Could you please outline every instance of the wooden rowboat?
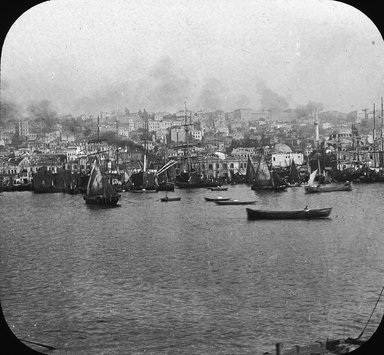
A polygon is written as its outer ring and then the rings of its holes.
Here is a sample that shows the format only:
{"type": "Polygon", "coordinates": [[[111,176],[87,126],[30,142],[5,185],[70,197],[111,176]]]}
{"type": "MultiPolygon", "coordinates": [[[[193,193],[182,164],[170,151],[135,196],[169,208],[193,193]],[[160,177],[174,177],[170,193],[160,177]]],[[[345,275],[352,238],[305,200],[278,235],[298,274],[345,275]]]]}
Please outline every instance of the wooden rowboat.
{"type": "Polygon", "coordinates": [[[227,191],[228,189],[228,187],[211,187],[210,190],[213,191],[227,191]]]}
{"type": "Polygon", "coordinates": [[[259,210],[255,210],[246,208],[247,214],[249,220],[268,219],[306,219],[325,218],[329,216],[331,212],[332,208],[312,209],[308,209],[288,211],[281,211],[259,210]]]}
{"type": "Polygon", "coordinates": [[[246,205],[253,204],[257,201],[245,201],[233,200],[229,200],[227,201],[216,201],[214,202],[218,205],[246,205]]]}
{"type": "Polygon", "coordinates": [[[170,197],[167,196],[163,197],[160,199],[162,203],[163,202],[178,201],[182,200],[181,199],[181,197],[170,197]]]}
{"type": "Polygon", "coordinates": [[[226,201],[230,200],[230,198],[226,198],[222,197],[211,198],[205,197],[205,200],[208,201],[214,202],[219,201],[226,201]]]}

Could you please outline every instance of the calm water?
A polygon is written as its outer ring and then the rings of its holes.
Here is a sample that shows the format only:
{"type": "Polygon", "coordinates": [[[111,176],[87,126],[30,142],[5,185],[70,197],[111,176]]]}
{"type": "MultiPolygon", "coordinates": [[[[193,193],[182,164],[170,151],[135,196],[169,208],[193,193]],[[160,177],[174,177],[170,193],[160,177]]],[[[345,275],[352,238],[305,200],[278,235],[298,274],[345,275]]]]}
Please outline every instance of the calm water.
{"type": "MultiPolygon", "coordinates": [[[[181,201],[165,203],[158,201],[165,193],[149,194],[123,193],[120,207],[109,209],[91,208],[85,205],[81,197],[64,194],[34,194],[30,192],[0,193],[1,245],[0,294],[4,314],[11,329],[20,338],[51,345],[57,348],[49,354],[229,354],[260,354],[265,351],[273,351],[276,342],[301,345],[326,338],[355,337],[361,332],[373,308],[384,282],[384,223],[383,212],[384,184],[377,183],[372,185],[354,184],[354,191],[307,195],[302,188],[294,188],[282,193],[256,193],[246,186],[230,186],[227,192],[212,192],[208,190],[178,190],[169,194],[181,196],[181,201]],[[218,196],[257,200],[255,207],[272,208],[334,207],[330,219],[307,221],[247,221],[245,206],[220,206],[204,200],[204,196],[218,196]]],[[[372,334],[380,322],[384,309],[381,301],[364,335],[372,334]]]]}

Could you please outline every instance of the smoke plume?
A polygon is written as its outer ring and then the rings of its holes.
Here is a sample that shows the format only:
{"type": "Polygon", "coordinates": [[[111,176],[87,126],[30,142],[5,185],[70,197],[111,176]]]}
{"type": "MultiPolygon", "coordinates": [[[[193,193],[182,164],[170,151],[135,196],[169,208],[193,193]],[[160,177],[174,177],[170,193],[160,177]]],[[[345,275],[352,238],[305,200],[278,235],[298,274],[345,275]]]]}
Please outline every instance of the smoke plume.
{"type": "Polygon", "coordinates": [[[260,100],[261,108],[265,109],[269,109],[273,111],[278,111],[285,110],[289,108],[289,104],[287,100],[282,96],[278,94],[266,86],[266,85],[263,80],[259,80],[257,84],[257,88],[260,95],[260,100]]]}

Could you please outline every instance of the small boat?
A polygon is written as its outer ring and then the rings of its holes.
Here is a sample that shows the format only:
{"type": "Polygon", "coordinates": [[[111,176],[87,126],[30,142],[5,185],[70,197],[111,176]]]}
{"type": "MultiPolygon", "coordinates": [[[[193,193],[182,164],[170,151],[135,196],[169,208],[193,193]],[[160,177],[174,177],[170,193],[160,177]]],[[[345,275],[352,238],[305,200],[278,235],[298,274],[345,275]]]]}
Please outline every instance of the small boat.
{"type": "Polygon", "coordinates": [[[181,197],[173,197],[165,196],[164,198],[163,196],[160,200],[163,202],[178,201],[182,200],[181,199],[181,197]]]}
{"type": "Polygon", "coordinates": [[[271,191],[282,191],[286,190],[287,185],[286,184],[276,170],[272,169],[267,163],[264,156],[261,156],[259,163],[255,172],[255,177],[252,184],[251,189],[257,191],[264,191],[262,190],[271,191]]]}
{"type": "Polygon", "coordinates": [[[117,193],[113,187],[108,180],[107,176],[105,176],[101,173],[99,165],[96,158],[94,162],[90,175],[85,196],[83,197],[86,203],[87,204],[109,206],[115,206],[117,203],[121,195],[117,193]]]}
{"type": "Polygon", "coordinates": [[[326,185],[315,184],[314,181],[315,175],[316,177],[317,170],[315,170],[311,175],[309,179],[308,183],[305,187],[305,192],[308,193],[320,193],[324,192],[345,191],[351,191],[352,189],[352,183],[351,181],[347,181],[343,184],[344,183],[341,183],[326,185]]]}
{"type": "Polygon", "coordinates": [[[223,187],[220,186],[216,187],[211,187],[210,190],[213,191],[227,191],[228,189],[228,187],[223,187]]]}
{"type": "Polygon", "coordinates": [[[218,197],[215,198],[211,198],[205,197],[205,200],[211,202],[222,201],[226,201],[230,200],[230,198],[226,198],[218,196],[218,197]]]}
{"type": "Polygon", "coordinates": [[[226,201],[216,201],[214,202],[218,205],[246,205],[253,204],[257,201],[248,201],[232,200],[228,200],[226,201]]]}
{"type": "Polygon", "coordinates": [[[312,209],[308,209],[306,208],[302,210],[282,211],[260,210],[255,210],[246,208],[247,214],[249,220],[270,219],[306,219],[325,218],[329,216],[331,212],[332,208],[312,209]]]}
{"type": "Polygon", "coordinates": [[[144,189],[132,189],[128,190],[128,192],[135,193],[156,193],[159,191],[156,189],[148,189],[142,188],[144,189]]]}

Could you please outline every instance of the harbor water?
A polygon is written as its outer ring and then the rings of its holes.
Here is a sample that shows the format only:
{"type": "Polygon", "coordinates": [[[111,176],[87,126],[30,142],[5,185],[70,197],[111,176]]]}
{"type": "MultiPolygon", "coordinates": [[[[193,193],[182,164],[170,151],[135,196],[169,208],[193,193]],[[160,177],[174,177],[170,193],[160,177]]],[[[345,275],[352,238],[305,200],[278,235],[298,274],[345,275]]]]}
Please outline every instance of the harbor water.
{"type": "MultiPolygon", "coordinates": [[[[384,282],[384,220],[383,216],[384,184],[355,184],[352,191],[305,195],[304,188],[291,188],[284,192],[255,192],[245,185],[229,186],[228,191],[214,192],[204,189],[185,190],[177,189],[167,195],[181,197],[180,201],[164,203],[159,200],[165,193],[123,193],[118,208],[96,208],[85,204],[81,196],[61,193],[36,195],[32,192],[4,192],[0,194],[0,256],[1,260],[0,285],[1,303],[6,320],[14,334],[20,338],[53,346],[55,350],[48,351],[40,346],[33,349],[52,354],[260,354],[266,351],[273,352],[275,342],[302,345],[319,340],[357,337],[368,320],[384,282]],[[276,209],[295,209],[333,207],[330,219],[317,220],[247,221],[245,206],[219,206],[203,198],[219,196],[258,201],[251,208],[276,209]]],[[[380,302],[365,332],[366,337],[374,332],[383,316],[384,305],[380,302]]]]}

